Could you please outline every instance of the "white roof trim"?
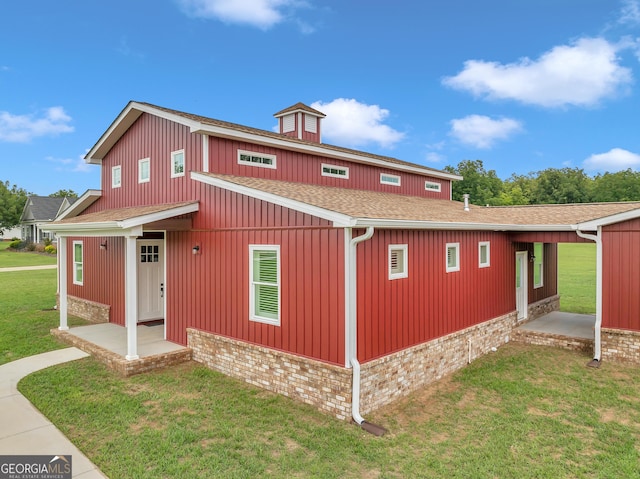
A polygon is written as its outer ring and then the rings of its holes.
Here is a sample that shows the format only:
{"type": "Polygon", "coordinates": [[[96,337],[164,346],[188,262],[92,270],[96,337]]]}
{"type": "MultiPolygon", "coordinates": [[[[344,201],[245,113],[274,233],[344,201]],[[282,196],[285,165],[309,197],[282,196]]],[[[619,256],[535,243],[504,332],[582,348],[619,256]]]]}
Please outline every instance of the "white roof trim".
{"type": "Polygon", "coordinates": [[[322,144],[293,143],[283,139],[267,137],[253,133],[235,130],[212,125],[201,124],[197,130],[192,128],[191,132],[201,134],[231,139],[284,149],[290,151],[295,151],[324,157],[373,165],[397,171],[403,171],[436,178],[451,180],[462,180],[462,176],[436,170],[426,170],[422,168],[409,165],[400,164],[366,156],[324,148],[322,144]]]}
{"type": "Polygon", "coordinates": [[[589,221],[577,224],[575,229],[587,231],[594,231],[600,226],[605,226],[629,220],[640,218],[640,208],[635,209],[620,213],[589,221]]]}
{"type": "Polygon", "coordinates": [[[339,159],[378,166],[394,170],[407,172],[449,180],[461,180],[463,177],[451,173],[400,164],[353,153],[342,152],[324,147],[321,143],[314,145],[292,142],[286,139],[274,138],[253,133],[207,124],[193,120],[136,102],[130,102],[114,121],[85,157],[85,161],[92,164],[100,164],[103,158],[116,142],[143,113],[151,114],[189,127],[191,133],[207,135],[250,142],[267,146],[317,155],[329,158],[339,159]]]}
{"type": "Polygon", "coordinates": [[[575,228],[570,225],[530,225],[496,224],[474,223],[424,221],[412,220],[379,219],[357,218],[353,221],[352,227],[367,227],[371,226],[379,228],[390,229],[419,229],[442,230],[462,230],[471,231],[475,230],[490,231],[521,232],[552,232],[573,231],[575,228]]]}
{"type": "Polygon", "coordinates": [[[334,226],[341,227],[350,226],[353,220],[350,216],[333,211],[318,207],[299,201],[290,199],[277,195],[216,178],[203,174],[195,172],[191,172],[191,179],[214,186],[278,205],[304,213],[306,213],[333,222],[334,226]]]}
{"type": "Polygon", "coordinates": [[[77,198],[75,202],[56,217],[56,221],[77,216],[79,214],[87,208],[103,195],[101,190],[89,189],[78,198],[77,198]]]}
{"type": "Polygon", "coordinates": [[[132,236],[134,232],[141,231],[144,224],[152,223],[177,216],[199,211],[199,203],[195,202],[190,204],[153,213],[139,216],[119,221],[102,221],[82,223],[76,223],[48,224],[45,230],[54,232],[59,236],[132,236]]]}

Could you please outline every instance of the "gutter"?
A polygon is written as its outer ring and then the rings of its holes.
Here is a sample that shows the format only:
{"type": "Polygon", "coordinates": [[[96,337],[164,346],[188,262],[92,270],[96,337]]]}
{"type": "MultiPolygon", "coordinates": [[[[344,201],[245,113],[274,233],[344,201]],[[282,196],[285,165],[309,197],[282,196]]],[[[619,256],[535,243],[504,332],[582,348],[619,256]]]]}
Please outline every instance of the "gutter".
{"type": "Polygon", "coordinates": [[[368,226],[364,235],[352,238],[352,228],[345,228],[345,325],[346,367],[353,368],[352,387],[352,417],[355,422],[367,431],[378,436],[382,435],[387,431],[380,426],[368,422],[360,415],[360,364],[357,358],[357,245],[371,238],[374,233],[374,226],[368,226]]]}
{"type": "Polygon", "coordinates": [[[594,328],[594,357],[592,361],[588,363],[588,366],[598,368],[601,360],[601,338],[602,316],[602,298],[603,276],[602,270],[603,266],[603,251],[601,226],[598,226],[596,235],[584,233],[580,230],[576,228],[576,234],[582,238],[596,242],[596,320],[594,328]]]}

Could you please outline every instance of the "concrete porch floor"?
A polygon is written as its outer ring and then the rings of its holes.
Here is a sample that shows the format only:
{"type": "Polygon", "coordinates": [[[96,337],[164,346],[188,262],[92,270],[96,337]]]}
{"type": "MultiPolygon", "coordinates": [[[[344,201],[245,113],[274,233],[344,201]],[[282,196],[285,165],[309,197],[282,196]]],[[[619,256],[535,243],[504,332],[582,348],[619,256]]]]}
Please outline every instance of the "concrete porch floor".
{"type": "Polygon", "coordinates": [[[555,311],[517,327],[516,329],[527,331],[532,331],[577,338],[594,340],[595,315],[589,315],[563,312],[555,311]]]}
{"type": "Polygon", "coordinates": [[[137,325],[137,353],[140,358],[133,360],[127,360],[127,331],[125,327],[111,323],[102,323],[91,325],[75,327],[65,331],[55,329],[51,332],[63,341],[76,347],[90,354],[114,370],[125,376],[141,373],[186,361],[191,360],[191,349],[163,339],[164,335],[164,325],[160,324],[151,326],[137,325]]]}
{"type": "MultiPolygon", "coordinates": [[[[69,329],[68,333],[84,340],[88,341],[123,357],[127,354],[127,333],[126,328],[116,324],[110,323],[103,323],[94,325],[80,326],[69,329]]],[[[140,358],[181,350],[186,347],[164,340],[164,324],[151,326],[137,325],[138,354],[140,358]]]]}

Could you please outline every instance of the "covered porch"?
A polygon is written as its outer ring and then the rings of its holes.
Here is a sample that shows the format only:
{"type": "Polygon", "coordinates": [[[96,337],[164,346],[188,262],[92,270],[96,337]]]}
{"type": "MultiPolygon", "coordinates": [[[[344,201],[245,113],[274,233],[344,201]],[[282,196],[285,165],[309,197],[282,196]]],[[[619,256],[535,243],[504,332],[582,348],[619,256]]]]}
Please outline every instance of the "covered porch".
{"type": "Polygon", "coordinates": [[[529,344],[553,346],[567,349],[592,353],[594,348],[596,316],[592,315],[554,311],[517,327],[512,332],[512,341],[529,344]]]}
{"type": "Polygon", "coordinates": [[[92,355],[98,360],[124,376],[128,376],[187,361],[191,359],[191,349],[171,342],[164,339],[164,324],[160,322],[154,322],[149,325],[141,324],[136,327],[137,347],[138,358],[134,360],[127,359],[127,340],[128,328],[111,323],[106,323],[76,327],[65,330],[55,329],[51,332],[63,341],[76,347],[92,355]]]}

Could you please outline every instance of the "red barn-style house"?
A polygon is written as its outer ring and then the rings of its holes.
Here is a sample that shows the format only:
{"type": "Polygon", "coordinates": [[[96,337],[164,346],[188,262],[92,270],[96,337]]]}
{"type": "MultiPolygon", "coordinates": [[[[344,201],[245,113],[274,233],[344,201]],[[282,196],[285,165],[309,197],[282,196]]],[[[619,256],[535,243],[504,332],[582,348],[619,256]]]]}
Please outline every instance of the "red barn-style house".
{"type": "Polygon", "coordinates": [[[325,144],[321,140],[323,113],[300,103],[277,113],[279,132],[266,131],[131,101],[88,153],[85,160],[102,168],[101,190],[90,190],[48,228],[59,236],[59,288],[60,330],[66,330],[68,313],[122,325],[127,331],[127,361],[138,360],[137,324],[162,318],[166,340],[189,347],[193,359],[222,372],[303,401],[343,419],[351,417],[362,424],[362,415],[461,367],[477,357],[509,341],[513,328],[524,320],[558,308],[556,242],[596,241],[598,254],[598,307],[594,357],[620,357],[637,360],[640,328],[640,203],[503,207],[480,207],[451,200],[451,186],[458,176],[400,160],[325,144]]]}

